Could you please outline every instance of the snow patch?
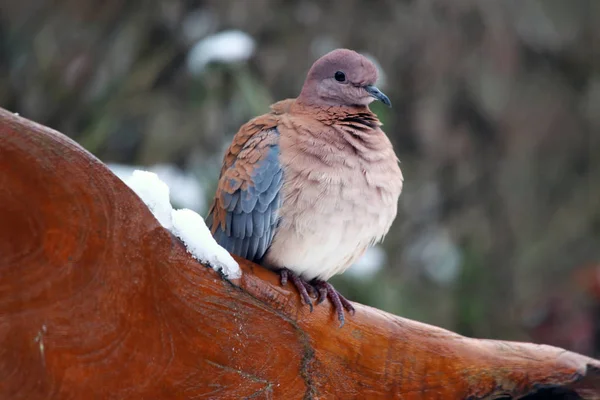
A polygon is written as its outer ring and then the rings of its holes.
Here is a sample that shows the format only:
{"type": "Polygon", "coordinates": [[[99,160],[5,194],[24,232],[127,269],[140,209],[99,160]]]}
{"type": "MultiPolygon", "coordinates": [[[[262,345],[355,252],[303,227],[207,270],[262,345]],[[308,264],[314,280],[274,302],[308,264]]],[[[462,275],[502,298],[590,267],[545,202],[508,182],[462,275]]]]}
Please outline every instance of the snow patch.
{"type": "Polygon", "coordinates": [[[135,170],[130,178],[124,182],[140,197],[163,227],[170,230],[173,228],[172,217],[171,218],[172,207],[169,198],[169,188],[165,183],[160,180],[156,174],[147,171],[135,170]]]}
{"type": "Polygon", "coordinates": [[[215,270],[219,270],[226,276],[231,279],[236,279],[241,277],[241,271],[237,263],[228,252],[215,241],[201,216],[193,211],[188,209],[172,210],[173,228],[172,233],[181,239],[185,244],[188,251],[199,261],[211,265],[215,270]]]}
{"type": "Polygon", "coordinates": [[[191,209],[198,212],[204,211],[206,207],[204,189],[194,175],[179,168],[171,164],[157,164],[146,168],[141,166],[110,163],[108,166],[110,170],[122,180],[126,182],[132,175],[134,171],[144,168],[149,172],[155,173],[170,189],[170,195],[175,205],[191,209]]]}
{"type": "Polygon", "coordinates": [[[209,265],[214,269],[221,272],[224,276],[230,279],[237,279],[241,277],[241,270],[238,264],[226,250],[217,244],[201,216],[195,212],[189,209],[173,210],[169,198],[169,188],[154,172],[135,170],[130,178],[124,182],[141,198],[164,228],[168,229],[184,243],[188,251],[196,260],[209,265]]]}
{"type": "Polygon", "coordinates": [[[227,30],[207,37],[201,40],[194,45],[188,53],[187,62],[187,67],[191,74],[196,75],[200,74],[208,64],[212,62],[233,63],[242,62],[247,60],[253,55],[256,45],[254,39],[246,33],[238,30],[227,30]]]}

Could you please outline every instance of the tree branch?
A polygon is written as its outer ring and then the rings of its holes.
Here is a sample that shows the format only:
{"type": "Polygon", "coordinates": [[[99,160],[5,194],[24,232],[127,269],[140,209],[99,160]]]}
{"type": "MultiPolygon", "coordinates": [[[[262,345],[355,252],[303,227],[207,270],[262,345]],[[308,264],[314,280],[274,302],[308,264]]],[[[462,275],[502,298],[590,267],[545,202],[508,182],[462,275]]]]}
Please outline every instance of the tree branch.
{"type": "Polygon", "coordinates": [[[98,160],[64,135],[0,109],[0,399],[113,398],[117,399],[184,398],[336,398],[469,399],[534,396],[576,392],[584,398],[600,399],[600,361],[550,346],[472,339],[356,304],[356,315],[340,330],[327,302],[310,314],[293,289],[279,286],[275,274],[238,258],[244,272],[242,279],[230,282],[194,261],[177,239],[162,228],[139,198],[98,160]]]}

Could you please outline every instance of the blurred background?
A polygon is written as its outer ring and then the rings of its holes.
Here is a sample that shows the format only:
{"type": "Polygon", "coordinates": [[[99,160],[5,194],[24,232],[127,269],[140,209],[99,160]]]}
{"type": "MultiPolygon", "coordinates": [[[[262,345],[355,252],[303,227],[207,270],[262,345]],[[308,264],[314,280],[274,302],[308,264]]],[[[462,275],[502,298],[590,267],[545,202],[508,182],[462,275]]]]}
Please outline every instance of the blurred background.
{"type": "Polygon", "coordinates": [[[170,185],[173,204],[206,214],[225,148],[241,124],[263,112],[276,100],[297,96],[312,61],[336,47],[348,47],[371,57],[381,68],[380,88],[392,99],[393,109],[373,105],[397,151],[406,180],[397,219],[383,244],[369,251],[348,273],[334,279],[333,284],[350,299],[474,337],[524,340],[557,345],[589,355],[600,356],[600,2],[593,0],[511,0],[501,1],[459,0],[337,0],[321,1],[247,0],[227,1],[127,0],[2,0],[0,8],[0,106],[67,134],[105,162],[122,178],[138,167],[154,171],[170,185]]]}

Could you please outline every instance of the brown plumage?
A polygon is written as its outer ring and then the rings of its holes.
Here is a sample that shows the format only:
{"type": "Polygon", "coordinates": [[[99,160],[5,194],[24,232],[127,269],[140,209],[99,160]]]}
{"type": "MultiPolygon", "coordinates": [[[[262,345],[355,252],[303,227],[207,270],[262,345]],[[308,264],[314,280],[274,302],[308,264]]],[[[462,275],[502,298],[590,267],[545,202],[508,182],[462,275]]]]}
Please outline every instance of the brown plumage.
{"type": "Polygon", "coordinates": [[[391,143],[380,128],[381,123],[367,105],[376,98],[389,105],[387,97],[373,86],[377,78],[377,69],[369,60],[353,51],[341,49],[330,53],[315,62],[309,73],[299,98],[279,101],[271,107],[271,112],[253,119],[240,128],[225,156],[216,196],[207,220],[217,241],[231,252],[281,272],[283,285],[290,279],[297,286],[304,301],[312,307],[309,295],[318,295],[317,305],[329,296],[343,325],[344,319],[343,307],[352,312],[354,307],[326,281],[333,275],[341,273],[360,257],[369,246],[383,238],[395,217],[403,179],[391,143]]]}

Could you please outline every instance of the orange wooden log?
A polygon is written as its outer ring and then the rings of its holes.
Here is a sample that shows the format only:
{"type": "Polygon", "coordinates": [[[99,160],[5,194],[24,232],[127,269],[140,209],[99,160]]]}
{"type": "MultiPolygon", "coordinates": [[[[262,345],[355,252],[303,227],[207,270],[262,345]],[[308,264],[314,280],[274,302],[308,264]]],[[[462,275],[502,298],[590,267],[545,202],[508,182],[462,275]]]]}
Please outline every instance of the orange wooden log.
{"type": "Polygon", "coordinates": [[[232,283],[221,278],[216,272],[195,262],[178,240],[162,228],[139,198],[98,160],[64,135],[0,109],[0,399],[238,399],[242,398],[271,399],[352,399],[387,398],[410,399],[474,399],[507,397],[550,398],[550,393],[577,393],[587,399],[600,399],[600,361],[554,347],[531,344],[471,339],[434,327],[405,319],[365,306],[355,305],[357,312],[340,330],[327,302],[310,313],[293,289],[279,286],[275,274],[239,259],[245,275],[232,283]]]}

